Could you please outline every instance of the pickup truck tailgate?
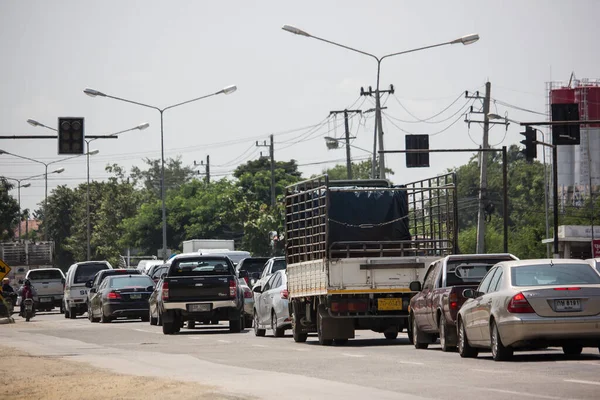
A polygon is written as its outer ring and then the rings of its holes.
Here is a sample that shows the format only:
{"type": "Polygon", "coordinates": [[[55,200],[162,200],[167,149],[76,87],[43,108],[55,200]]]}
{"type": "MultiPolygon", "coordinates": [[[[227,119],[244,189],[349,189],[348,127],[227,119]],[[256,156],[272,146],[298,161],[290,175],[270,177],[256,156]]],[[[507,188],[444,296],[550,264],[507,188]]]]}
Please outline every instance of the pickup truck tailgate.
{"type": "Polygon", "coordinates": [[[230,282],[234,278],[227,276],[199,276],[193,277],[189,276],[185,277],[165,277],[165,283],[168,283],[169,293],[169,297],[168,301],[177,301],[181,302],[192,301],[206,301],[225,300],[236,296],[230,296],[230,282]]]}

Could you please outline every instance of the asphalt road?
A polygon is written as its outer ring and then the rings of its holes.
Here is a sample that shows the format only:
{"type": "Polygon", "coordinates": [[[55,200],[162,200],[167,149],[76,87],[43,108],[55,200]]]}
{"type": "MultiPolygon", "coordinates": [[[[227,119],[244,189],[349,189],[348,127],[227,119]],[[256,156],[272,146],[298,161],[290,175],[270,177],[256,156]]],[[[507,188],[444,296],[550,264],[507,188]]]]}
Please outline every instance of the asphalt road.
{"type": "Polygon", "coordinates": [[[262,399],[407,399],[497,399],[520,398],[543,399],[600,399],[600,355],[598,349],[585,349],[581,357],[569,359],[558,349],[516,354],[514,361],[503,363],[494,362],[489,353],[483,353],[476,359],[461,359],[457,353],[442,353],[438,344],[426,350],[415,350],[404,333],[395,341],[384,340],[383,335],[367,331],[357,331],[357,338],[342,346],[322,347],[312,335],[305,344],[294,342],[289,331],[285,338],[274,338],[269,330],[266,337],[256,337],[251,329],[239,334],[229,334],[227,325],[211,326],[198,325],[194,330],[183,329],[179,334],[168,336],[162,334],[161,328],[137,321],[116,321],[110,324],[92,324],[83,316],[73,321],[55,313],[39,313],[29,324],[18,316],[16,325],[0,325],[0,340],[2,344],[35,354],[75,359],[117,372],[148,376],[159,376],[220,386],[226,392],[237,395],[245,394],[262,399]]]}

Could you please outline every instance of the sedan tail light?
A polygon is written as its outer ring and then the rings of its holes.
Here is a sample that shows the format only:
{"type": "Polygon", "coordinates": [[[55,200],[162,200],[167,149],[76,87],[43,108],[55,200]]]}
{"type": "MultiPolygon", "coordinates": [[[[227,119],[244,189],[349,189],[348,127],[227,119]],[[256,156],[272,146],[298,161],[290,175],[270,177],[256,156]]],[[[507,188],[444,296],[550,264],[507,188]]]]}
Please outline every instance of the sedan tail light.
{"type": "Polygon", "coordinates": [[[288,299],[289,293],[287,289],[283,289],[280,293],[282,299],[288,299]]]}
{"type": "Polygon", "coordinates": [[[248,290],[245,290],[244,293],[244,298],[252,298],[253,296],[253,295],[252,291],[248,290]]]}
{"type": "Polygon", "coordinates": [[[535,313],[534,309],[532,308],[530,304],[527,300],[522,292],[520,292],[511,298],[511,299],[506,310],[511,313],[535,313]]]}
{"type": "Polygon", "coordinates": [[[109,292],[107,295],[107,299],[113,300],[117,299],[121,299],[121,295],[119,293],[115,292],[109,292]]]}
{"type": "Polygon", "coordinates": [[[169,286],[168,282],[163,282],[162,289],[162,299],[165,300],[169,300],[169,286]]]}

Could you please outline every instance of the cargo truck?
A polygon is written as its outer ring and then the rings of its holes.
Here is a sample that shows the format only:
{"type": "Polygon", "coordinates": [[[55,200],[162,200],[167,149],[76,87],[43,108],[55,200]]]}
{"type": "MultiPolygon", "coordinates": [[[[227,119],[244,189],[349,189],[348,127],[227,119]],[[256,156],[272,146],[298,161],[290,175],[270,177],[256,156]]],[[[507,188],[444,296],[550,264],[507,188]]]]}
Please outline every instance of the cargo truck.
{"type": "Polygon", "coordinates": [[[191,240],[187,240],[183,242],[183,253],[194,253],[200,250],[227,250],[231,251],[234,250],[234,240],[208,239],[193,239],[191,240]]]}
{"type": "Polygon", "coordinates": [[[408,328],[409,301],[419,290],[410,282],[422,280],[426,266],[437,259],[457,252],[457,224],[456,177],[451,173],[395,187],[385,180],[330,181],[326,175],[286,187],[286,254],[290,313],[294,340],[298,342],[306,342],[308,333],[316,331],[320,345],[342,344],[355,337],[355,330],[366,329],[381,333],[388,339],[395,339],[402,330],[408,328]]]}

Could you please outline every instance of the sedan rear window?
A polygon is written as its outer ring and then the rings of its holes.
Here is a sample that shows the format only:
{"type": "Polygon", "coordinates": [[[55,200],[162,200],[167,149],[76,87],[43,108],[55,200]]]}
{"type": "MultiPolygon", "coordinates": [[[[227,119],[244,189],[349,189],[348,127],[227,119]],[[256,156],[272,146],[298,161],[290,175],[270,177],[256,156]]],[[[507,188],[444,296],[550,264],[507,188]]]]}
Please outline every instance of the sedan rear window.
{"type": "Polygon", "coordinates": [[[80,283],[84,283],[88,281],[93,279],[96,273],[102,270],[109,269],[106,263],[95,263],[93,264],[86,264],[78,265],[75,273],[74,280],[74,284],[80,283]]]}
{"type": "Polygon", "coordinates": [[[30,271],[27,277],[31,280],[58,280],[63,279],[63,276],[60,270],[33,270],[31,271],[30,271]]]}
{"type": "Polygon", "coordinates": [[[152,286],[155,284],[150,277],[143,275],[138,276],[124,277],[112,277],[109,283],[109,287],[113,289],[121,289],[129,287],[145,287],[152,286]]]}
{"type": "Polygon", "coordinates": [[[170,269],[169,276],[192,276],[215,275],[234,275],[233,268],[228,260],[223,258],[201,258],[195,259],[191,258],[187,259],[174,260],[170,269]]]}
{"type": "Polygon", "coordinates": [[[268,259],[245,259],[242,263],[240,268],[238,269],[241,271],[246,271],[250,274],[255,272],[262,273],[263,270],[268,259]]]}
{"type": "Polygon", "coordinates": [[[600,284],[600,276],[587,264],[543,264],[515,267],[511,268],[511,281],[513,286],[544,286],[567,285],[590,284],[600,284]]]}

